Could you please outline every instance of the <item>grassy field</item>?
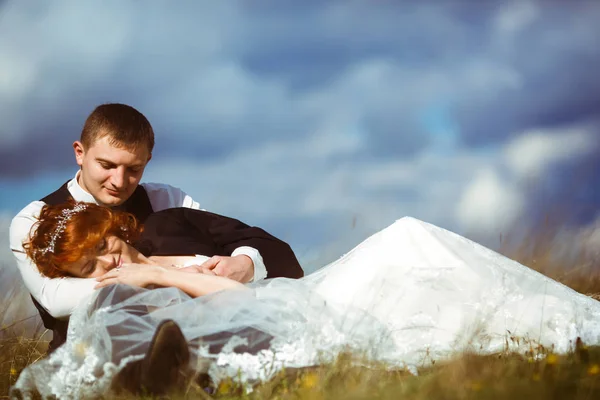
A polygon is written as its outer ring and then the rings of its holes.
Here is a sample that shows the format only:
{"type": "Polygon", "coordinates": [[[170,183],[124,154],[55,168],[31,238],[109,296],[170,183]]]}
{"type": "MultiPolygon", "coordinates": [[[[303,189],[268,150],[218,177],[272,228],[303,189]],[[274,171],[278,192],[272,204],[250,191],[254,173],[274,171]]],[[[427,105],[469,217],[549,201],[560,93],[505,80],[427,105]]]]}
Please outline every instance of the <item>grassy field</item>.
{"type": "MultiPolygon", "coordinates": [[[[415,376],[405,371],[389,371],[383,366],[355,367],[348,356],[341,356],[335,363],[302,370],[283,371],[270,381],[256,387],[252,393],[247,393],[232,381],[222,382],[220,386],[208,392],[196,383],[189,384],[184,393],[172,396],[176,398],[205,399],[211,398],[228,399],[261,399],[265,398],[288,399],[523,399],[600,399],[600,347],[588,347],[581,342],[570,354],[556,355],[541,347],[533,347],[525,354],[505,353],[492,355],[458,354],[454,359],[436,363],[415,376]]],[[[530,248],[526,251],[512,253],[511,257],[542,272],[580,292],[600,300],[600,269],[595,260],[588,258],[571,259],[571,267],[567,268],[561,261],[549,256],[549,252],[530,248]]],[[[24,367],[43,356],[47,343],[40,339],[28,339],[15,334],[0,340],[0,398],[7,398],[8,391],[24,367]]]]}
{"type": "MultiPolygon", "coordinates": [[[[194,383],[189,385],[184,394],[174,394],[172,398],[205,399],[209,398],[232,399],[392,399],[400,398],[417,399],[600,399],[600,348],[581,346],[570,354],[562,355],[543,353],[544,357],[533,357],[529,354],[499,354],[487,356],[463,354],[454,359],[421,371],[418,377],[404,371],[388,371],[382,367],[355,367],[346,357],[341,356],[336,363],[298,371],[283,371],[270,381],[257,387],[252,393],[246,394],[240,386],[231,381],[222,383],[209,394],[200,386],[194,383]]],[[[31,340],[3,340],[0,348],[1,376],[1,390],[7,394],[10,385],[14,383],[21,369],[43,355],[44,344],[31,340]]],[[[544,350],[534,349],[539,355],[544,350]]]]}

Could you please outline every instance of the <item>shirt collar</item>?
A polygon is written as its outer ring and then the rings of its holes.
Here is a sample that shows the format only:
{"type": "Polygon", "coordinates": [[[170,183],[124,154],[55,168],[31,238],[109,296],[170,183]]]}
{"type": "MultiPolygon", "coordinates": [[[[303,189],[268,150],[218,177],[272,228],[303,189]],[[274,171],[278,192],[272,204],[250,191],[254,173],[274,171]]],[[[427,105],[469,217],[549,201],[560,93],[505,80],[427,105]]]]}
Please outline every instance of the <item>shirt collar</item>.
{"type": "Polygon", "coordinates": [[[67,188],[74,200],[89,203],[99,204],[97,200],[89,193],[86,191],[79,185],[78,180],[81,171],[79,170],[76,174],[74,178],[67,183],[67,188]]]}

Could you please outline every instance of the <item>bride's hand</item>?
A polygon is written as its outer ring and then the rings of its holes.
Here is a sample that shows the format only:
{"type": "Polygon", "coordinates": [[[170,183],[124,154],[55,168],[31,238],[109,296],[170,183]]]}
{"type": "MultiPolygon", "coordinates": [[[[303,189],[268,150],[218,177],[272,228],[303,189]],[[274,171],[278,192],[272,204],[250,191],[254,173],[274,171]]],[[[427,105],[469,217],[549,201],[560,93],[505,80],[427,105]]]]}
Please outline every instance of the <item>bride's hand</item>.
{"type": "Polygon", "coordinates": [[[179,271],[190,273],[200,273],[210,275],[216,275],[215,272],[208,268],[201,265],[189,265],[191,266],[181,267],[183,268],[178,268],[179,271]]]}
{"type": "Polygon", "coordinates": [[[95,279],[99,282],[95,287],[95,289],[118,283],[126,284],[134,286],[145,287],[156,282],[157,275],[165,271],[165,268],[157,265],[141,264],[123,264],[122,268],[115,268],[95,279]]]}

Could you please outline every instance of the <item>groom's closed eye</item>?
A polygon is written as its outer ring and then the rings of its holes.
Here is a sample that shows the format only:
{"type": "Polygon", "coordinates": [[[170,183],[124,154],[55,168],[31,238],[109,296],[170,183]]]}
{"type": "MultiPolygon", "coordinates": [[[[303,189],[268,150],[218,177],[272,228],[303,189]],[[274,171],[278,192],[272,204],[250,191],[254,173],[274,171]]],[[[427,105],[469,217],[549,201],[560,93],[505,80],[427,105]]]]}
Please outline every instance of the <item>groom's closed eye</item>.
{"type": "MultiPolygon", "coordinates": [[[[101,160],[97,160],[101,167],[106,170],[114,169],[118,167],[118,165],[108,161],[101,160]]],[[[134,164],[136,165],[131,165],[127,167],[128,170],[133,173],[138,173],[142,171],[145,165],[141,164],[134,164]]]]}
{"type": "Polygon", "coordinates": [[[103,169],[112,169],[116,168],[116,165],[112,163],[103,162],[99,162],[99,163],[103,169]]]}

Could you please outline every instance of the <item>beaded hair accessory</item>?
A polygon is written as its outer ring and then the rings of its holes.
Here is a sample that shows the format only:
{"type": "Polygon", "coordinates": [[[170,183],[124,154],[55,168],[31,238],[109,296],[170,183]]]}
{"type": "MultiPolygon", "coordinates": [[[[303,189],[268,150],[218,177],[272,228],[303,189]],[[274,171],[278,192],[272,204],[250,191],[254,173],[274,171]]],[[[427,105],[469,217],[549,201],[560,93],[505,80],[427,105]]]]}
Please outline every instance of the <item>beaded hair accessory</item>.
{"type": "Polygon", "coordinates": [[[86,209],[87,205],[84,203],[78,203],[71,209],[66,209],[62,210],[61,215],[57,217],[58,222],[54,232],[52,234],[48,243],[47,247],[38,250],[37,252],[41,254],[52,253],[54,252],[55,248],[56,241],[63,232],[66,226],[66,224],[72,217],[74,215],[86,209]]]}

